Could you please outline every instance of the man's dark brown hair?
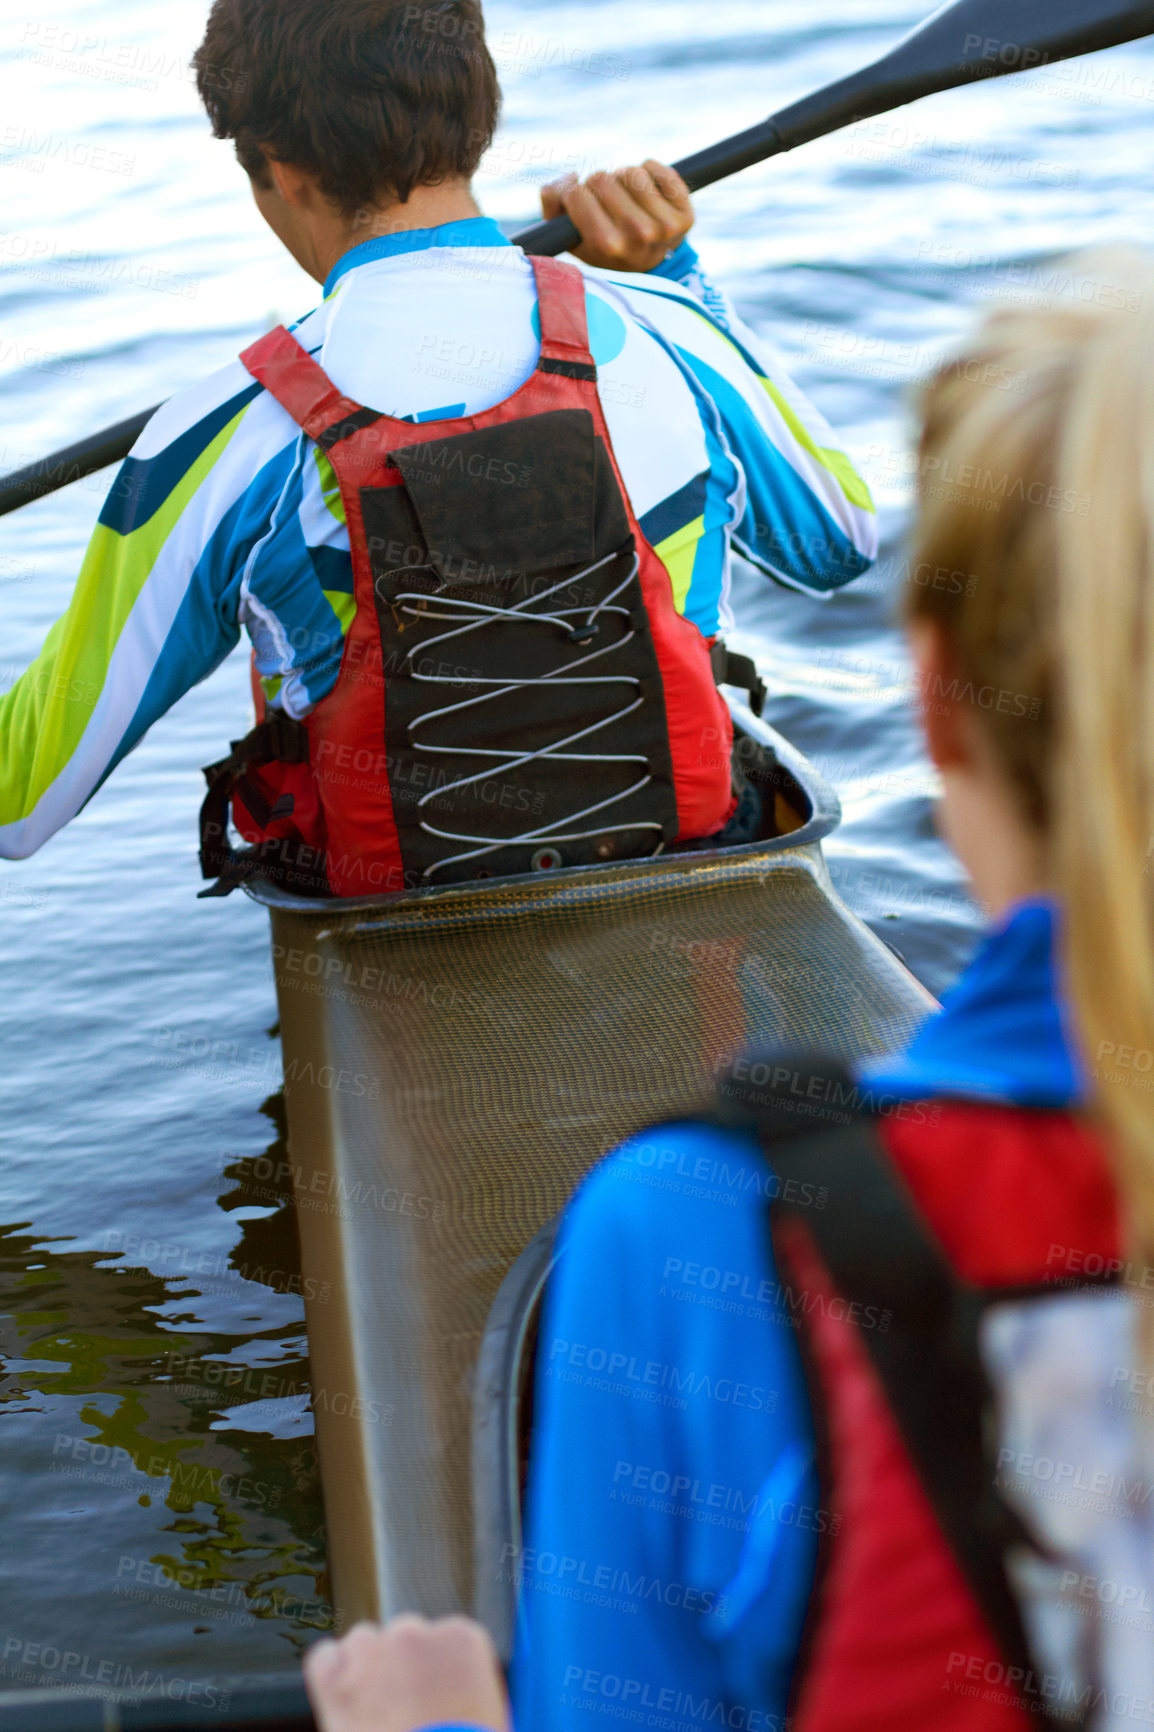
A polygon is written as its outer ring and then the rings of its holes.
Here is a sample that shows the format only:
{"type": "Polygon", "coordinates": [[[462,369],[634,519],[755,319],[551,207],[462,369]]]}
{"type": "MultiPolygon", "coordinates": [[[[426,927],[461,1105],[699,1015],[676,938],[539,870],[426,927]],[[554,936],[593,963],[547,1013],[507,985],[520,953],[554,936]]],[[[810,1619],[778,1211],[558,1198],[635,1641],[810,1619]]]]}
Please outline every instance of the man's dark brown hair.
{"type": "Polygon", "coordinates": [[[495,130],[500,100],[496,71],[485,43],[481,0],[213,0],[203,43],[192,59],[198,88],[217,137],[235,139],[238,159],[258,184],[268,184],[264,153],[316,175],[323,195],[349,215],[368,205],[407,199],[414,188],[456,177],[471,178],[495,130]]]}

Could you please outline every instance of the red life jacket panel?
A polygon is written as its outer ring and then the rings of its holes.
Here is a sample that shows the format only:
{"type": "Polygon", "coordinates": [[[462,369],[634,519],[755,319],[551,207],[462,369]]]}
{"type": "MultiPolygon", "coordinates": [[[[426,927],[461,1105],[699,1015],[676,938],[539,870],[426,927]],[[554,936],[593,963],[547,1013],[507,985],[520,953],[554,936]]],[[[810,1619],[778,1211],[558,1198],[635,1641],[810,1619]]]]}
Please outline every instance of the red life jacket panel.
{"type": "Polygon", "coordinates": [[[733,727],[710,668],[710,643],[676,610],[667,572],[641,531],[614,456],[588,342],[583,277],[573,266],[533,257],[542,337],[537,369],[513,396],[484,413],[419,426],[375,413],[343,397],[287,331],[279,327],[243,353],[243,363],[327,454],[340,486],[352,553],[355,608],[335,686],[305,718],[302,735],[258,702],[260,725],[217,771],[216,870],[229,860],[221,808],[230,795],[237,828],[257,849],[259,869],[293,888],[351,896],[647,853],[719,831],[735,806],[729,761],[733,727]]]}
{"type": "MultiPolygon", "coordinates": [[[[923,1468],[920,1472],[882,1382],[879,1333],[907,1329],[911,1313],[935,1302],[917,1272],[902,1315],[872,1315],[837,1286],[818,1243],[834,1244],[826,1218],[778,1204],[774,1209],[774,1250],[800,1333],[821,1445],[824,1506],[838,1517],[819,1567],[791,1705],[790,1732],[889,1732],[905,1727],[943,1732],[1024,1732],[1048,1712],[1047,1681],[1033,1669],[1024,1641],[1016,1663],[1007,1653],[1019,1615],[1008,1591],[1002,1643],[995,1639],[992,1605],[980,1602],[955,1545],[948,1541],[923,1468]]],[[[1117,1197],[1099,1141],[1070,1115],[979,1104],[908,1101],[877,1125],[881,1159],[896,1168],[924,1241],[961,1283],[978,1292],[1081,1284],[1068,1271],[1119,1268],[1120,1227],[1117,1197]]],[[[778,1174],[830,1182],[826,1211],[840,1207],[832,1164],[806,1164],[840,1132],[798,1138],[797,1154],[784,1149],[764,1094],[752,1109],[778,1174]]],[[[871,1229],[843,1193],[843,1243],[863,1245],[871,1229]]],[[[993,1523],[980,1543],[997,1552],[998,1515],[991,1505],[974,1519],[993,1523]]],[[[952,1317],[944,1318],[947,1347],[960,1337],[952,1317]]],[[[949,1379],[967,1375],[964,1359],[950,1360],[949,1379]]]]}

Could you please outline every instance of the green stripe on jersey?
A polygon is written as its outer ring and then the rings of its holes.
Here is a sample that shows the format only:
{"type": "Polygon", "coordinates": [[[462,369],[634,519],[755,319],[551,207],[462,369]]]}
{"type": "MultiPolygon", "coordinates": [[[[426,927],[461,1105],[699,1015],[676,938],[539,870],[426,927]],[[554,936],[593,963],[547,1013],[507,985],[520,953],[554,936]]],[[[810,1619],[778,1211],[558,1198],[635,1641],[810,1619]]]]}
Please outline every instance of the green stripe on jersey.
{"type": "Polygon", "coordinates": [[[353,593],[325,589],[323,593],[340,623],[343,634],[347,637],[356,613],[356,601],[353,593]]]}
{"type": "Polygon", "coordinates": [[[835,448],[819,447],[780,390],[766,376],[758,374],[760,381],[778,410],[797,443],[836,479],[849,502],[871,513],[876,510],[868,486],[858,473],[847,454],[835,448]]]}
{"type": "Polygon", "coordinates": [[[314,450],[320,486],[325,505],[340,524],[346,524],[346,513],[339,483],[328,455],[315,445],[314,450]]]}
{"type": "Polygon", "coordinates": [[[868,486],[858,474],[851,459],[842,450],[818,446],[786,397],[756,365],[756,357],[738,345],[718,324],[696,308],[691,308],[692,312],[715,334],[728,344],[759,381],[779,412],[796,443],[837,481],[848,501],[872,514],[875,508],[868,486]]]}
{"type": "Polygon", "coordinates": [[[705,520],[702,514],[657,544],[654,549],[669,574],[676,611],[684,615],[692,579],[697,549],[705,530],[705,520]]]}

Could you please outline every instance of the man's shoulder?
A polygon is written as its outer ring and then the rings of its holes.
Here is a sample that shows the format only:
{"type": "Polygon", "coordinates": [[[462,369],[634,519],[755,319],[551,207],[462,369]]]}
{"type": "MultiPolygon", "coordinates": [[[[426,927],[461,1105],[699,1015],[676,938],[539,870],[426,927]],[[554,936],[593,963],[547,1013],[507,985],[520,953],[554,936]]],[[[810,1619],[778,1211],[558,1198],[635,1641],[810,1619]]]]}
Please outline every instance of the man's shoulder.
{"type": "Polygon", "coordinates": [[[236,359],[170,397],[147,422],[110,490],[101,513],[101,524],[124,537],[152,521],[162,506],[183,519],[186,506],[197,500],[196,520],[213,520],[263,478],[263,499],[271,507],[283,482],[283,456],[296,441],[298,430],[289,416],[236,359]]]}
{"type": "Polygon", "coordinates": [[[223,409],[238,413],[260,388],[237,359],[204,378],[182,389],[162,403],[147,424],[133,448],[132,456],[147,461],[186,436],[209,418],[217,418],[223,409]]]}
{"type": "Polygon", "coordinates": [[[582,267],[586,278],[587,298],[613,307],[621,316],[657,338],[651,347],[664,349],[670,360],[695,376],[697,388],[709,390],[723,382],[757,399],[761,381],[774,364],[765,351],[765,341],[743,327],[730,310],[720,313],[716,292],[703,296],[682,282],[653,273],[619,273],[582,267]]]}
{"type": "MultiPolygon", "coordinates": [[[[131,451],[134,458],[146,461],[174,448],[186,447],[191,461],[208,444],[228,430],[233,430],[243,416],[264,437],[277,437],[279,443],[295,435],[295,426],[288,415],[246,368],[238,356],[205,377],[181,389],[163,403],[149,421],[131,451]]],[[[311,315],[293,329],[299,341],[304,341],[317,315],[311,315]]]]}
{"type": "Polygon", "coordinates": [[[664,322],[671,320],[683,325],[686,319],[692,319],[705,328],[716,326],[716,322],[707,311],[698,295],[682,283],[655,273],[615,272],[581,264],[581,269],[586,281],[587,292],[606,300],[628,312],[640,322],[661,328],[664,322]]]}

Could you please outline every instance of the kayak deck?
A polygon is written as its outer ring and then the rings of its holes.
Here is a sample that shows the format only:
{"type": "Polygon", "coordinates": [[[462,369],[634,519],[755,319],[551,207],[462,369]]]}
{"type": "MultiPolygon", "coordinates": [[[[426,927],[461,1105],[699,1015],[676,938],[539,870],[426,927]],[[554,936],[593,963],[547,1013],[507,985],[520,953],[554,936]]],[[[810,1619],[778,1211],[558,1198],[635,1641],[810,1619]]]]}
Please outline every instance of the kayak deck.
{"type": "Polygon", "coordinates": [[[509,1267],[592,1165],[624,1137],[654,1121],[705,1108],[719,1067],[750,1041],[775,1041],[854,1057],[901,1043],[934,1004],[890,950],[843,906],[831,889],[819,841],[838,821],[837,799],[800,755],[736,704],[739,727],[775,754],[802,822],[793,834],[734,848],[485,881],[358,902],[305,901],[258,882],[251,891],[271,912],[321,1472],[335,1604],[346,1619],[385,1617],[406,1608],[432,1615],[473,1606],[470,1427],[477,1353],[492,1302],[509,1267]]]}

